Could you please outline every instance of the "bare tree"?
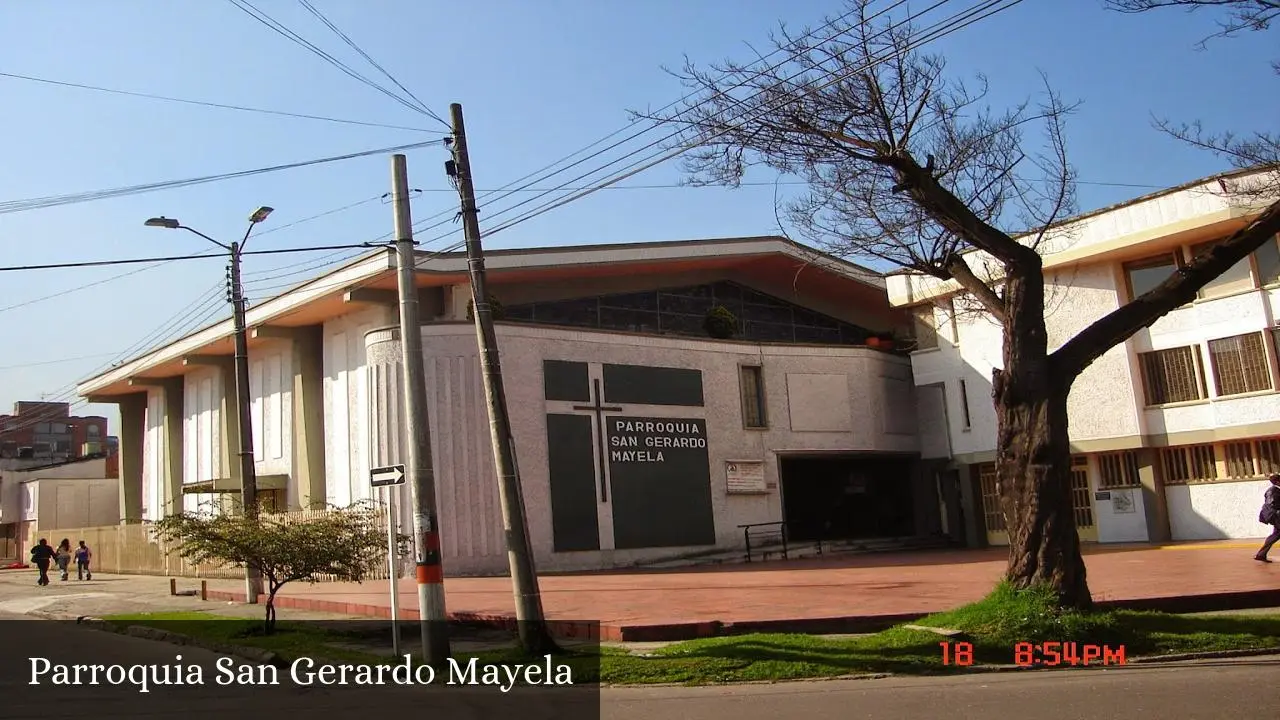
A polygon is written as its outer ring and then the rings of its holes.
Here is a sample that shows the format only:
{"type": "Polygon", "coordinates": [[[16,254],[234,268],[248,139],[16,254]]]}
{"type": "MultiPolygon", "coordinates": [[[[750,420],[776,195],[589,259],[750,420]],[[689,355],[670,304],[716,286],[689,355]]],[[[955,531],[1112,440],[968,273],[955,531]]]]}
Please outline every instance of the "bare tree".
{"type": "MultiPolygon", "coordinates": [[[[1240,168],[1280,168],[1280,129],[1262,129],[1242,135],[1229,131],[1215,133],[1207,131],[1199,121],[1177,122],[1158,118],[1155,123],[1160,130],[1186,143],[1215,153],[1240,168]]],[[[1200,43],[1202,49],[1210,39],[1231,37],[1243,32],[1270,30],[1272,22],[1280,19],[1280,0],[1106,0],[1106,7],[1126,13],[1140,13],[1167,8],[1184,8],[1189,11],[1219,11],[1218,30],[1200,43]]],[[[1259,195],[1273,195],[1280,190],[1280,175],[1275,175],[1271,183],[1254,185],[1249,191],[1259,195]]],[[[1273,69],[1280,76],[1280,58],[1272,62],[1273,69]]]]}
{"type": "Polygon", "coordinates": [[[1063,121],[1072,106],[1049,90],[1042,101],[997,113],[983,107],[986,85],[981,77],[969,85],[947,77],[944,60],[917,50],[923,36],[907,22],[888,20],[868,11],[872,0],[850,0],[848,14],[827,21],[824,39],[788,33],[785,27],[772,40],[785,62],[720,65],[702,71],[688,62],[675,74],[697,93],[682,105],[664,113],[634,113],[681,129],[679,144],[697,147],[685,159],[692,182],[736,185],[751,166],[760,165],[807,180],[808,194],[787,206],[788,217],[801,232],[836,254],[876,258],[959,285],[967,302],[978,304],[1003,330],[1002,368],[993,371],[993,397],[998,417],[997,474],[1010,543],[1007,577],[1016,586],[1048,585],[1056,590],[1063,606],[1086,608],[1092,604],[1072,510],[1067,400],[1074,379],[1109,348],[1195,297],[1196,291],[1240,260],[1280,229],[1279,204],[1157,288],[1107,315],[1050,353],[1046,321],[1046,291],[1041,250],[1074,207],[1073,172],[1067,160],[1063,121]],[[1040,151],[1031,153],[1023,133],[1038,125],[1044,132],[1040,151]]]}

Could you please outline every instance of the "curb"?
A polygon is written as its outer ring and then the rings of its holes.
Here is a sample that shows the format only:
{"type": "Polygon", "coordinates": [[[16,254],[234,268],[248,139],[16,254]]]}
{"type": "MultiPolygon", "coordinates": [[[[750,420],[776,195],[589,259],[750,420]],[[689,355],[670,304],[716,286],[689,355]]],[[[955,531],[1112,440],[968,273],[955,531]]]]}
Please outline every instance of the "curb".
{"type": "Polygon", "coordinates": [[[954,677],[969,674],[995,674],[1019,672],[1040,672],[1082,670],[1116,670],[1133,665],[1158,665],[1209,659],[1280,655],[1280,647],[1136,657],[1123,665],[1053,666],[984,665],[952,670],[943,670],[915,673],[861,673],[803,678],[792,678],[772,680],[753,680],[733,682],[681,683],[635,683],[629,684],[607,683],[601,684],[601,688],[618,689],[660,688],[671,687],[724,687],[744,685],[778,685],[782,684],[861,680],[874,680],[895,677],[954,677]]]}
{"type": "Polygon", "coordinates": [[[1148,656],[1136,657],[1125,664],[1155,664],[1212,659],[1224,659],[1242,657],[1250,657],[1280,654],[1280,647],[1200,652],[1198,653],[1182,653],[1157,656],[1148,656]]]}
{"type": "MultiPolygon", "coordinates": [[[[299,598],[278,595],[273,605],[277,608],[329,613],[364,618],[390,620],[390,608],[386,606],[340,602],[322,599],[299,598]]],[[[563,640],[630,641],[631,637],[624,637],[624,628],[606,624],[581,621],[548,619],[547,624],[553,637],[563,640]]],[[[503,629],[513,629],[517,627],[517,619],[512,615],[466,612],[449,612],[449,621],[481,625],[503,629]]],[[[244,592],[208,590],[206,596],[208,600],[245,603],[244,592]]],[[[407,608],[400,611],[400,621],[416,621],[420,619],[417,610],[407,608]]]]}
{"type": "Polygon", "coordinates": [[[33,611],[26,614],[52,620],[72,622],[91,629],[177,645],[195,647],[224,655],[232,656],[281,669],[289,669],[290,662],[276,653],[256,648],[224,644],[205,640],[148,626],[136,625],[122,625],[91,616],[79,616],[38,611],[33,611]]]}
{"type": "MultiPolygon", "coordinates": [[[[853,634],[878,632],[896,625],[920,620],[931,613],[900,613],[893,614],[792,619],[731,621],[713,620],[636,625],[607,622],[596,623],[548,619],[549,629],[554,637],[565,640],[596,640],[604,642],[671,642],[754,633],[853,634]]],[[[1280,606],[1280,589],[1251,590],[1114,600],[1100,600],[1094,603],[1098,609],[1146,610],[1178,614],[1249,609],[1280,606]]],[[[390,607],[362,603],[351,603],[317,598],[280,596],[275,601],[276,607],[379,619],[390,619],[390,607]]],[[[450,612],[450,620],[502,628],[514,627],[514,616],[503,614],[450,612]]],[[[244,593],[210,589],[207,594],[208,600],[244,603],[244,593]]],[[[418,620],[416,609],[401,609],[402,620],[418,620]]]]}

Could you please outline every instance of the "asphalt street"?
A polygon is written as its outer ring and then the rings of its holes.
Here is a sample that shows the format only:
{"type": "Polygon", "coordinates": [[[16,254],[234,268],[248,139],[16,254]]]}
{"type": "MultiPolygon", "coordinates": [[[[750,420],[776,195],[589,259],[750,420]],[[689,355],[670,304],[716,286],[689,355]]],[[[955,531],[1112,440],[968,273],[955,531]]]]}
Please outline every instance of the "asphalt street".
{"type": "Polygon", "coordinates": [[[1020,672],[941,678],[894,678],[703,688],[633,688],[605,692],[604,717],[610,720],[640,720],[644,718],[680,718],[684,720],[776,720],[784,718],[819,720],[1052,720],[1110,717],[1167,718],[1171,720],[1230,720],[1265,716],[1271,712],[1258,710],[1266,702],[1280,666],[1280,656],[1211,661],[1173,666],[1131,665],[1122,669],[1088,669],[1020,672]]]}
{"type": "MultiPolygon", "coordinates": [[[[445,686],[448,674],[441,672],[435,684],[424,686],[341,687],[332,685],[299,686],[290,681],[290,670],[279,670],[280,685],[219,684],[218,660],[226,657],[205,650],[92,629],[72,622],[34,619],[29,616],[0,612],[0,718],[43,720],[66,719],[164,718],[237,720],[278,719],[296,716],[367,720],[395,713],[405,716],[489,720],[517,717],[535,720],[593,720],[599,717],[599,692],[556,688],[518,688],[505,692],[493,684],[480,687],[445,686]],[[125,679],[122,684],[88,684],[90,670],[81,670],[81,682],[58,677],[58,665],[100,665],[98,680],[125,679]],[[162,685],[131,666],[168,666],[172,684],[162,685]],[[200,666],[202,684],[192,683],[189,666],[200,666]],[[175,666],[181,668],[182,685],[176,684],[175,666]],[[148,693],[140,692],[140,680],[148,683],[148,693]]],[[[226,658],[234,674],[247,665],[255,679],[261,681],[261,670],[241,660],[226,658]]]]}

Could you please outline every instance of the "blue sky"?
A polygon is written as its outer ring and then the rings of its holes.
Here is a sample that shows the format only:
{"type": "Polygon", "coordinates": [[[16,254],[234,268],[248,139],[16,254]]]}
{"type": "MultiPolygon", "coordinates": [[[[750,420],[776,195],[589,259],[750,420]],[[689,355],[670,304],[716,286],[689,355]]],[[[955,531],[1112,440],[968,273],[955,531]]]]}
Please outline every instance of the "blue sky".
{"type": "MultiPolygon", "coordinates": [[[[230,2],[208,0],[6,3],[0,11],[0,72],[181,98],[421,128],[431,132],[366,127],[153,101],[0,77],[4,162],[0,164],[0,199],[9,201],[219,174],[428,140],[444,127],[355,80],[255,21],[230,2]]],[[[538,0],[489,0],[451,5],[403,0],[313,0],[313,4],[440,116],[447,117],[449,102],[463,103],[478,189],[499,188],[628,124],[627,109],[663,105],[685,94],[661,66],[751,57],[780,19],[800,28],[842,8],[839,0],[787,3],[758,0],[538,0]]],[[[946,56],[953,73],[988,75],[996,108],[1039,92],[1041,69],[1064,96],[1085,101],[1067,126],[1071,160],[1079,172],[1081,209],[1100,207],[1226,169],[1223,160],[1179,144],[1151,128],[1151,115],[1203,120],[1209,127],[1260,128],[1280,117],[1280,95],[1268,64],[1276,53],[1275,33],[1216,41],[1200,52],[1195,43],[1214,28],[1211,14],[1170,11],[1131,17],[1106,11],[1100,0],[1030,0],[928,46],[946,56]]],[[[186,188],[0,215],[1,266],[205,252],[210,247],[194,235],[142,227],[146,217],[164,214],[227,241],[243,232],[247,214],[261,204],[276,208],[263,232],[361,201],[356,207],[262,235],[250,249],[354,243],[390,232],[392,210],[378,198],[389,189],[389,159],[373,157],[186,188]]],[[[223,280],[223,261],[216,258],[139,270],[140,266],[1,273],[0,289],[0,413],[20,399],[75,399],[70,387],[161,329],[223,280]],[[130,276],[77,289],[136,269],[130,276]]],[[[676,188],[605,190],[486,239],[489,248],[735,236],[775,232],[774,187],[767,185],[732,190],[676,188]]],[[[256,6],[368,77],[387,81],[294,0],[257,0],[256,6]]],[[[416,221],[457,207],[442,171],[445,151],[432,147],[409,152],[410,185],[423,191],[413,202],[416,221]]],[[[261,297],[317,272],[328,253],[246,258],[250,297],[261,297]]],[[[679,166],[668,162],[622,184],[663,185],[680,181],[679,166]]],[[[537,187],[551,187],[656,137],[652,135],[537,187]]],[[[429,250],[458,238],[455,225],[417,236],[429,250]]],[[[927,17],[932,23],[973,3],[955,0],[927,17]]],[[[117,416],[110,405],[79,409],[83,412],[117,416]]],[[[487,209],[489,217],[518,200],[510,197],[487,209]]]]}

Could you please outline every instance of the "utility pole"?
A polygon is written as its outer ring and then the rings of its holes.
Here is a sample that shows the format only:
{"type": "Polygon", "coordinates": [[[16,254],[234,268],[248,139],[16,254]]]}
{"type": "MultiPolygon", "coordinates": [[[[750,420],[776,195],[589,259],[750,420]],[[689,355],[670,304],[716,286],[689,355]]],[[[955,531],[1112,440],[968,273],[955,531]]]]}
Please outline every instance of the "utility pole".
{"type": "Polygon", "coordinates": [[[521,644],[528,654],[540,656],[557,649],[546,625],[529,539],[520,479],[516,470],[515,453],[500,365],[497,341],[485,278],[484,262],[473,181],[470,166],[461,104],[453,103],[450,107],[453,135],[452,139],[453,159],[447,166],[448,173],[456,180],[461,200],[461,211],[468,261],[474,319],[482,360],[482,372],[490,422],[491,441],[499,484],[499,492],[521,644]]]}
{"type": "Polygon", "coordinates": [[[426,404],[426,382],[416,282],[416,267],[405,154],[395,154],[392,158],[393,201],[396,239],[405,422],[408,437],[406,469],[414,505],[413,524],[419,613],[424,662],[436,669],[445,668],[450,655],[436,499],[428,410],[426,404]]]}
{"type": "MultiPolygon", "coordinates": [[[[188,226],[183,225],[176,219],[162,216],[148,219],[144,226],[171,229],[184,229],[226,250],[231,257],[227,274],[228,286],[228,299],[233,306],[236,388],[236,401],[239,419],[238,438],[238,454],[241,473],[241,495],[243,510],[247,517],[256,518],[259,512],[251,419],[251,406],[246,329],[246,304],[241,279],[241,256],[253,229],[273,212],[273,207],[261,206],[248,217],[249,225],[241,241],[226,244],[188,226]]],[[[246,567],[246,603],[256,604],[263,591],[260,569],[252,567],[246,567]]]]}
{"type": "MultiPolygon", "coordinates": [[[[236,392],[239,421],[239,458],[241,477],[241,492],[243,511],[247,517],[256,518],[258,513],[256,473],[251,424],[252,420],[247,345],[246,310],[240,271],[242,244],[234,242],[230,244],[229,295],[233,306],[235,354],[236,392]]],[[[248,566],[246,578],[246,603],[257,604],[261,591],[261,577],[258,567],[248,566]]]]}

